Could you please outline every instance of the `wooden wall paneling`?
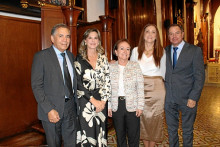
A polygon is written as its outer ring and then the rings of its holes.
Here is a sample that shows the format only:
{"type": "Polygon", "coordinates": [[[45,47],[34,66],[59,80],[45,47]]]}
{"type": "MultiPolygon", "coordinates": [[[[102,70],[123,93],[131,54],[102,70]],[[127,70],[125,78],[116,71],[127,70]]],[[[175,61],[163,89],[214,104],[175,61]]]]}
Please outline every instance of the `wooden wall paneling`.
{"type": "Polygon", "coordinates": [[[109,0],[105,0],[105,15],[108,16],[109,16],[109,0]]]}
{"type": "Polygon", "coordinates": [[[211,0],[201,0],[203,4],[203,12],[207,12],[206,11],[209,6],[209,1],[211,0]]]}
{"type": "Polygon", "coordinates": [[[129,31],[132,31],[132,27],[134,24],[133,19],[134,21],[134,16],[132,14],[134,13],[131,13],[132,7],[133,9],[132,3],[128,0],[127,1],[127,38],[130,42],[131,43],[131,47],[132,49],[135,45],[134,41],[135,42],[134,40],[132,43],[131,37],[131,33],[134,33],[129,31]]]}
{"type": "Polygon", "coordinates": [[[203,37],[203,49],[202,47],[203,53],[204,63],[207,63],[208,55],[208,22],[206,21],[202,21],[201,26],[201,30],[203,37]]]}
{"type": "Polygon", "coordinates": [[[209,24],[210,30],[210,34],[209,32],[210,38],[210,46],[209,57],[212,58],[214,57],[213,50],[214,52],[214,19],[211,19],[210,22],[210,26],[209,24]]]}
{"type": "Polygon", "coordinates": [[[112,48],[117,41],[118,40],[119,40],[118,30],[117,25],[117,17],[112,17],[116,19],[115,20],[112,24],[112,48]]]}
{"type": "Polygon", "coordinates": [[[27,129],[33,122],[37,121],[37,104],[34,98],[31,87],[31,69],[33,56],[37,51],[41,50],[40,29],[40,22],[36,21],[9,17],[0,16],[0,33],[1,31],[0,40],[0,56],[1,54],[0,61],[0,117],[0,137],[1,139],[5,137],[10,136],[23,131],[27,129]]]}
{"type": "Polygon", "coordinates": [[[161,13],[162,17],[162,24],[163,22],[162,27],[162,35],[163,47],[166,47],[167,45],[167,43],[166,43],[168,39],[167,32],[167,25],[165,25],[169,22],[168,19],[166,21],[166,15],[165,14],[166,10],[165,6],[166,8],[166,1],[164,0],[165,1],[162,0],[161,3],[161,7],[162,11],[161,9],[162,15],[161,13]]]}
{"type": "Polygon", "coordinates": [[[199,0],[200,6],[200,18],[201,20],[205,12],[204,1],[205,0],[199,0]]]}
{"type": "Polygon", "coordinates": [[[124,38],[126,38],[125,29],[125,22],[126,24],[125,19],[125,13],[124,8],[125,10],[124,3],[125,5],[125,0],[109,0],[109,1],[107,0],[109,5],[108,10],[109,8],[108,13],[110,17],[114,18],[114,20],[112,24],[112,47],[117,41],[118,40],[124,38]]]}
{"type": "Polygon", "coordinates": [[[112,60],[112,24],[114,20],[113,18],[106,16],[100,16],[100,20],[101,20],[103,26],[102,27],[102,44],[105,50],[105,54],[109,60],[112,60]]]}
{"type": "MultiPolygon", "coordinates": [[[[114,18],[114,20],[112,24],[112,46],[120,39],[127,38],[126,29],[126,23],[127,15],[125,14],[127,10],[124,10],[128,8],[124,6],[127,0],[105,0],[108,1],[109,7],[108,13],[110,17],[114,18]]],[[[113,58],[115,57],[112,54],[113,58]]]]}
{"type": "Polygon", "coordinates": [[[207,4],[208,3],[203,0],[200,0],[200,12],[201,26],[201,30],[203,38],[202,44],[203,42],[203,46],[202,50],[203,50],[204,63],[207,63],[208,57],[208,23],[207,16],[208,16],[206,12],[207,4]]]}
{"type": "Polygon", "coordinates": [[[50,37],[51,35],[51,30],[54,25],[60,23],[65,23],[65,19],[64,14],[63,14],[60,6],[55,7],[57,6],[51,7],[46,6],[41,8],[41,35],[42,45],[42,49],[44,49],[50,47],[52,45],[50,37]]]}
{"type": "Polygon", "coordinates": [[[161,1],[162,11],[162,23],[163,21],[162,29],[163,39],[162,37],[163,41],[163,47],[165,47],[170,44],[168,37],[167,30],[170,24],[173,24],[173,13],[172,13],[173,11],[172,0],[163,0],[161,1]]]}
{"type": "Polygon", "coordinates": [[[192,2],[188,2],[187,4],[186,2],[186,21],[187,31],[186,29],[187,33],[187,40],[186,38],[187,42],[188,42],[192,44],[194,44],[194,2],[190,3],[192,2]]]}
{"type": "Polygon", "coordinates": [[[82,0],[82,5],[84,9],[83,14],[83,21],[87,21],[87,0],[82,0]]]}
{"type": "Polygon", "coordinates": [[[125,6],[125,1],[127,0],[118,0],[118,14],[116,14],[117,16],[117,20],[116,18],[117,22],[116,20],[117,26],[117,33],[118,31],[117,35],[118,33],[117,37],[119,38],[117,38],[118,40],[121,39],[126,38],[126,36],[125,27],[126,23],[125,20],[126,22],[125,18],[126,16],[125,11],[126,7],[125,6]]]}
{"type": "Polygon", "coordinates": [[[128,25],[127,23],[128,34],[128,38],[131,43],[131,46],[134,47],[138,45],[140,33],[144,26],[149,23],[156,24],[156,15],[155,1],[153,0],[138,1],[132,0],[127,0],[127,19],[128,25]]]}
{"type": "Polygon", "coordinates": [[[169,1],[167,6],[166,4],[166,9],[169,11],[166,11],[166,17],[167,15],[170,20],[170,24],[173,24],[173,17],[174,17],[172,12],[173,12],[172,0],[167,0],[169,1]]]}

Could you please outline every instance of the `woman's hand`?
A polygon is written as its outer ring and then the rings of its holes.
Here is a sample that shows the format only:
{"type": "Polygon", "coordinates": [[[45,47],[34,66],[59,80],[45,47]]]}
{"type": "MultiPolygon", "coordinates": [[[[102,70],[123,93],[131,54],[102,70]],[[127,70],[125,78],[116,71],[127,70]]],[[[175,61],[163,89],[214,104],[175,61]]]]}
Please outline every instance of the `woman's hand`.
{"type": "Polygon", "coordinates": [[[141,116],[143,111],[139,109],[137,109],[136,112],[136,116],[139,117],[141,116]]]}
{"type": "Polygon", "coordinates": [[[112,109],[108,109],[108,116],[111,117],[112,117],[112,109]]]}
{"type": "Polygon", "coordinates": [[[104,110],[106,103],[106,101],[101,100],[103,108],[104,110]]]}
{"type": "Polygon", "coordinates": [[[96,100],[93,96],[91,99],[90,97],[90,102],[95,106],[96,110],[97,113],[102,111],[104,109],[103,104],[104,103],[99,100],[96,100]]]}

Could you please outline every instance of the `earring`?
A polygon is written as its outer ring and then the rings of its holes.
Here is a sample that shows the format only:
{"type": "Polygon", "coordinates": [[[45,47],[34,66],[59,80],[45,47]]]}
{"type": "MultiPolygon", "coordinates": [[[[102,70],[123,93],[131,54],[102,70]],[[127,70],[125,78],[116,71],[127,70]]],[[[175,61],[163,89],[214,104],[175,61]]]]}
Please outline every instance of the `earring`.
{"type": "Polygon", "coordinates": [[[85,45],[88,45],[86,43],[85,41],[85,45]]]}

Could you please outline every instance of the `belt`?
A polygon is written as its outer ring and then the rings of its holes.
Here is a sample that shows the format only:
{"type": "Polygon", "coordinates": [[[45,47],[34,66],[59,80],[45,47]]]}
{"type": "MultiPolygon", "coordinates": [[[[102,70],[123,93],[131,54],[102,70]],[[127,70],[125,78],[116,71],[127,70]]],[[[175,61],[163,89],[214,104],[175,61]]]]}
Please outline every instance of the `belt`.
{"type": "Polygon", "coordinates": [[[71,98],[65,98],[65,102],[68,102],[70,99],[71,98]]]}
{"type": "Polygon", "coordinates": [[[146,75],[142,76],[145,78],[152,79],[162,79],[163,80],[162,76],[144,76],[146,75]]]}
{"type": "Polygon", "coordinates": [[[125,96],[119,96],[118,99],[121,100],[125,100],[125,96]]]}

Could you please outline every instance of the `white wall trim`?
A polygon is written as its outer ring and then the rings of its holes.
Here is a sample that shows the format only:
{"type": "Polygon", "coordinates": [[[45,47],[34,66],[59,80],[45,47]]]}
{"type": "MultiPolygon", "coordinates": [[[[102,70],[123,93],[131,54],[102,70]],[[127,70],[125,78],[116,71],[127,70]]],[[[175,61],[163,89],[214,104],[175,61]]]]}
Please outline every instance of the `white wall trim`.
{"type": "Polygon", "coordinates": [[[32,20],[41,21],[41,18],[28,16],[17,14],[8,13],[4,12],[0,12],[1,17],[2,16],[5,16],[17,18],[25,19],[32,20]]]}

